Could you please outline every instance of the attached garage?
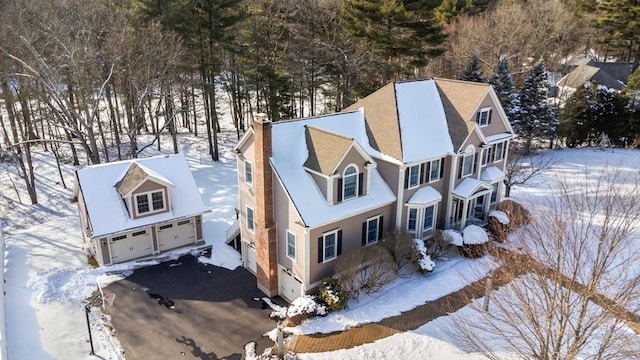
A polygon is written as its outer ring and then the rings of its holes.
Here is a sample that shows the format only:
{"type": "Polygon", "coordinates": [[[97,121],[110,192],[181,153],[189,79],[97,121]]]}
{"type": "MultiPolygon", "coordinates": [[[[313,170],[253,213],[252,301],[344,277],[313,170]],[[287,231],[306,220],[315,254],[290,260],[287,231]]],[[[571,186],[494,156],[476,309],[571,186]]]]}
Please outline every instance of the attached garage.
{"type": "Polygon", "coordinates": [[[151,255],[153,252],[153,245],[151,229],[148,228],[108,238],[109,247],[112,260],[112,263],[118,263],[145,256],[151,255]]]}
{"type": "Polygon", "coordinates": [[[158,246],[160,252],[179,247],[188,245],[195,244],[196,240],[196,231],[194,218],[191,218],[157,226],[158,246]]]}
{"type": "Polygon", "coordinates": [[[302,282],[296,278],[293,274],[281,266],[279,266],[280,270],[278,278],[279,284],[279,294],[287,300],[291,302],[296,299],[302,295],[302,282]]]}
{"type": "Polygon", "coordinates": [[[246,254],[245,261],[245,265],[244,263],[245,268],[249,269],[253,274],[257,274],[257,273],[256,251],[255,247],[251,246],[251,244],[247,242],[243,242],[244,246],[243,253],[246,254]]]}

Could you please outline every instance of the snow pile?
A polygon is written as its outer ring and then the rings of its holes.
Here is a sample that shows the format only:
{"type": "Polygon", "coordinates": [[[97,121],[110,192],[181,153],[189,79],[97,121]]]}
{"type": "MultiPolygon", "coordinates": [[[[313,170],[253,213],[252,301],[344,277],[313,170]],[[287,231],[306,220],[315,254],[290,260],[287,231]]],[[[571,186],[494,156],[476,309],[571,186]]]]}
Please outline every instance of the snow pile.
{"type": "Polygon", "coordinates": [[[468,225],[463,231],[463,243],[466,245],[478,245],[483,244],[488,242],[489,240],[488,236],[485,230],[481,227],[477,225],[468,225]]]}
{"type": "Polygon", "coordinates": [[[502,211],[497,210],[493,210],[487,215],[490,217],[496,218],[498,221],[499,222],[504,225],[508,225],[509,223],[509,219],[506,213],[502,211]]]}
{"type": "Polygon", "coordinates": [[[443,231],[443,236],[446,241],[451,244],[455,246],[462,246],[463,244],[463,236],[457,231],[452,229],[448,229],[443,231]]]}
{"type": "Polygon", "coordinates": [[[326,315],[327,313],[325,306],[319,304],[315,301],[314,297],[309,295],[305,295],[294,300],[287,309],[286,315],[290,318],[300,315],[305,314],[321,315],[326,315]]]}
{"type": "Polygon", "coordinates": [[[435,264],[428,254],[423,240],[419,239],[414,239],[414,244],[417,250],[420,255],[420,258],[418,263],[421,270],[425,272],[431,272],[435,268],[435,264]]]}

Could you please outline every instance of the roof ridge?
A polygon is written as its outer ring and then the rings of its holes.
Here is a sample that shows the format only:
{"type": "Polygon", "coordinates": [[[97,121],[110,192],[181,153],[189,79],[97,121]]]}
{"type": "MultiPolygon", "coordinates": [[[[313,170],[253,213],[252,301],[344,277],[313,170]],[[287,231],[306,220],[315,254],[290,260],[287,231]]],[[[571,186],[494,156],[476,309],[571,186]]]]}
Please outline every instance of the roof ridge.
{"type": "Polygon", "coordinates": [[[491,85],[489,83],[479,82],[468,81],[456,79],[452,79],[435,77],[432,79],[437,82],[452,82],[459,83],[467,85],[473,85],[487,87],[491,85]]]}
{"type": "Polygon", "coordinates": [[[313,116],[297,118],[284,120],[280,120],[275,122],[272,122],[272,126],[274,125],[290,123],[301,121],[307,121],[321,118],[339,116],[347,114],[359,112],[359,111],[360,110],[356,109],[355,110],[345,111],[334,112],[329,114],[325,114],[313,116]]]}
{"type": "Polygon", "coordinates": [[[304,125],[305,128],[314,130],[325,133],[325,134],[340,137],[346,140],[350,140],[355,141],[355,139],[339,133],[322,128],[315,126],[307,124],[304,125]]]}

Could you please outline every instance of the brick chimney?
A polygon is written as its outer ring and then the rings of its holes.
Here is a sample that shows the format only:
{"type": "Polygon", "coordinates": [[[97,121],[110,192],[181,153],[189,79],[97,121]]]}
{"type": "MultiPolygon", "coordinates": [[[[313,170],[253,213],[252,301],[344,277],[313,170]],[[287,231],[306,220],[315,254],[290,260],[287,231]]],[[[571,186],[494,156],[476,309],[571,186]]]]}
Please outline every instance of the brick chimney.
{"type": "Polygon", "coordinates": [[[277,247],[276,230],[274,221],[273,172],[269,160],[272,153],[272,122],[263,114],[257,114],[254,118],[253,126],[255,153],[254,166],[255,177],[256,219],[255,240],[257,271],[257,287],[270,297],[278,294],[277,247]]]}

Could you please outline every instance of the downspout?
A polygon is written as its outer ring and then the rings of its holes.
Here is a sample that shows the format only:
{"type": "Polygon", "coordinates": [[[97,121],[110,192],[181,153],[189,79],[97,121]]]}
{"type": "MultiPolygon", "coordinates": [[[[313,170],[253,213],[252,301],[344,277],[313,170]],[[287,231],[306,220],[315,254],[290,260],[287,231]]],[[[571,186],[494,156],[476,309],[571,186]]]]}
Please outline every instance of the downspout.
{"type": "Polygon", "coordinates": [[[305,244],[304,249],[305,247],[305,253],[303,261],[304,267],[304,280],[302,286],[302,291],[304,295],[309,288],[310,282],[311,253],[311,249],[310,232],[309,228],[305,226],[304,229],[304,239],[303,243],[305,244]]]}
{"type": "Polygon", "coordinates": [[[404,200],[404,179],[405,169],[402,163],[399,168],[399,175],[398,180],[399,178],[397,194],[396,213],[396,231],[402,231],[402,220],[404,200]]]}
{"type": "Polygon", "coordinates": [[[454,154],[452,157],[451,168],[450,167],[449,189],[447,195],[447,200],[445,216],[445,229],[450,229],[452,213],[451,215],[452,208],[453,193],[457,173],[458,165],[457,166],[458,160],[458,155],[454,154]]]}

